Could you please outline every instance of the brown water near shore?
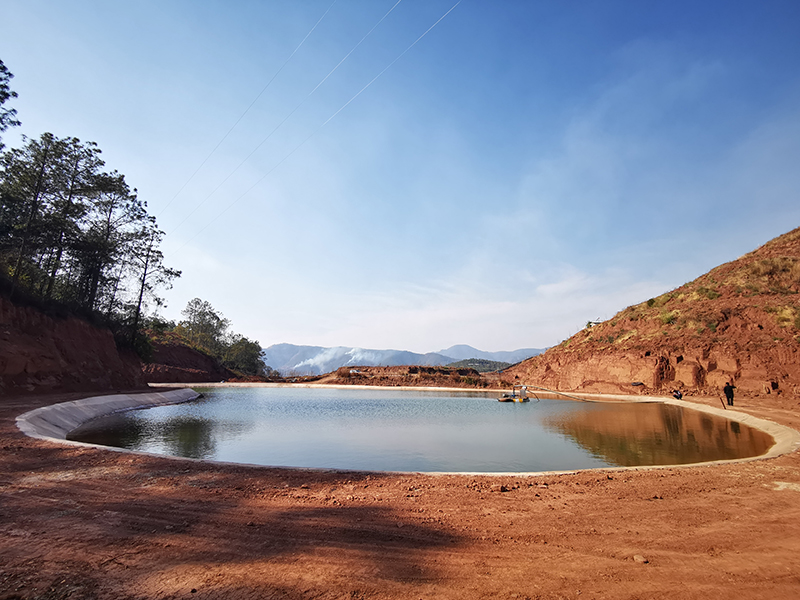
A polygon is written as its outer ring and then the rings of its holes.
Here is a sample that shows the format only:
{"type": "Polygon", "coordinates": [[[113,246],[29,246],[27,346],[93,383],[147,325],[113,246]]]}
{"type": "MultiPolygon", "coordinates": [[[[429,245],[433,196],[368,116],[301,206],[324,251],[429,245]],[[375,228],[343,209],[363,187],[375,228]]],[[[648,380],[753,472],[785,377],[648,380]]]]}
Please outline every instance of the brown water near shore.
{"type": "Polygon", "coordinates": [[[545,422],[550,428],[567,436],[594,455],[600,456],[612,464],[623,466],[701,463],[710,460],[729,460],[744,456],[758,456],[767,452],[774,442],[771,436],[734,420],[714,418],[707,414],[668,404],[647,405],[648,410],[622,411],[603,410],[588,412],[574,410],[545,422]]]}
{"type": "MultiPolygon", "coordinates": [[[[52,443],[26,437],[15,428],[14,417],[32,408],[80,397],[76,395],[6,398],[0,402],[0,598],[723,598],[797,598],[800,587],[800,458],[796,452],[765,460],[698,467],[593,471],[532,477],[347,473],[249,467],[162,458],[52,443]]],[[[798,399],[777,396],[736,406],[737,410],[798,428],[798,399]]],[[[717,405],[718,399],[700,399],[701,404],[717,405]]]]}

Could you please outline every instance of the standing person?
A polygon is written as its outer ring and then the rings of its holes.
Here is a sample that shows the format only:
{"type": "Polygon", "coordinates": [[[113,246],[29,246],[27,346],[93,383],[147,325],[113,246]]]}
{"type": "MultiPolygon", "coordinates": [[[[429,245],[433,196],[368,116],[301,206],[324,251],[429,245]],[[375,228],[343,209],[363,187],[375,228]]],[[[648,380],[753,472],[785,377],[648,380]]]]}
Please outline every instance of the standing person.
{"type": "Polygon", "coordinates": [[[723,388],[724,394],[727,400],[727,406],[733,406],[734,404],[733,400],[734,400],[734,390],[735,388],[729,380],[723,388]]]}

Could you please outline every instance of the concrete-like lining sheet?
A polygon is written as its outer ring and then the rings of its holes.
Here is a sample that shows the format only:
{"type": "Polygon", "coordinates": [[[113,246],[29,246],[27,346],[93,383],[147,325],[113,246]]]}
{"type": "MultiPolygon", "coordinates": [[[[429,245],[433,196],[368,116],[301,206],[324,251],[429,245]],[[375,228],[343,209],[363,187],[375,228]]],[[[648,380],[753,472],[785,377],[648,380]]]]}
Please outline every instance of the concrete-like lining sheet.
{"type": "Polygon", "coordinates": [[[199,393],[191,389],[178,389],[165,392],[149,392],[138,394],[121,394],[98,396],[42,407],[18,416],[16,422],[19,429],[28,436],[40,439],[66,440],[68,434],[81,425],[95,418],[113,413],[191,401],[199,397],[199,393]]]}

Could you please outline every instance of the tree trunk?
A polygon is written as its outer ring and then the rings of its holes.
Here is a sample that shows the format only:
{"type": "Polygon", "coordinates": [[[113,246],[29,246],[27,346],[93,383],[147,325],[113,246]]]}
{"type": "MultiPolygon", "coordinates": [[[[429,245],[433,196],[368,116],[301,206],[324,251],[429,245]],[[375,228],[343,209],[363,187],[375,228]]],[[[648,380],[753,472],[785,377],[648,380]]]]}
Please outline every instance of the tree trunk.
{"type": "Polygon", "coordinates": [[[69,216],[69,208],[72,204],[79,167],[80,161],[80,155],[75,160],[70,179],[68,197],[67,195],[66,203],[62,212],[62,221],[58,238],[58,246],[54,263],[49,276],[46,291],[44,295],[46,299],[50,298],[57,273],[60,268],[60,263],[63,253],[64,236],[65,230],[64,224],[69,216]]]}
{"type": "Polygon", "coordinates": [[[25,230],[14,270],[14,274],[11,287],[10,297],[13,298],[19,279],[22,267],[22,263],[30,236],[31,229],[36,216],[38,212],[38,206],[44,183],[44,175],[47,165],[47,159],[54,141],[50,140],[48,144],[45,148],[41,166],[37,177],[34,195],[31,205],[31,208],[26,225],[25,230]]]}
{"type": "Polygon", "coordinates": [[[152,239],[148,245],[143,267],[141,282],[138,299],[131,331],[131,342],[135,342],[135,337],[138,330],[141,310],[148,272],[149,264],[153,242],[152,239]]]}

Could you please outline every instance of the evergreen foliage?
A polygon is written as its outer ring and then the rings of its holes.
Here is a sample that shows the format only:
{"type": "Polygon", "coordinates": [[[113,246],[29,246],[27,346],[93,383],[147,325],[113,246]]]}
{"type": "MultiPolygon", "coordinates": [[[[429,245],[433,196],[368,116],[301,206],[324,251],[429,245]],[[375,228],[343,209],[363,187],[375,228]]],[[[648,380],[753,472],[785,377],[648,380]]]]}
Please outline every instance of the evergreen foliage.
{"type": "MultiPolygon", "coordinates": [[[[17,301],[62,314],[77,314],[110,327],[118,340],[135,349],[146,362],[153,354],[153,340],[169,333],[212,356],[229,369],[247,375],[263,376],[276,373],[264,364],[260,343],[229,331],[230,323],[208,303],[197,298],[189,302],[178,325],[147,314],[165,304],[158,291],[169,288],[180,272],[164,265],[160,245],[164,235],[136,192],[117,171],[107,172],[98,144],[44,133],[36,140],[23,136],[23,146],[0,153],[0,289],[17,301]]],[[[6,101],[18,96],[8,87],[12,75],[0,60],[0,133],[17,124],[16,110],[2,107],[6,101]]]]}
{"type": "MultiPolygon", "coordinates": [[[[10,296],[92,317],[109,325],[117,337],[146,354],[147,348],[139,330],[147,309],[163,305],[159,290],[169,287],[180,272],[165,266],[159,246],[163,235],[142,201],[119,172],[107,172],[97,144],[73,138],[60,138],[45,132],[37,139],[23,138],[22,146],[0,153],[0,279],[10,296]]],[[[12,76],[0,60],[0,132],[19,123],[14,109],[2,108],[5,101],[17,96],[7,85],[12,76]]]]}
{"type": "Polygon", "coordinates": [[[271,376],[275,372],[264,363],[262,349],[258,341],[251,340],[239,334],[229,331],[230,322],[208,302],[196,297],[188,302],[181,314],[185,318],[172,328],[172,332],[176,334],[189,345],[199,349],[219,360],[223,366],[235,372],[252,376],[271,376]]]}
{"type": "MultiPolygon", "coordinates": [[[[17,93],[11,90],[9,83],[13,75],[7,68],[1,59],[0,62],[0,134],[10,127],[20,125],[20,123],[16,118],[16,109],[2,107],[9,100],[17,97],[17,93]]],[[[4,147],[1,137],[0,139],[0,152],[4,147]]]]}

